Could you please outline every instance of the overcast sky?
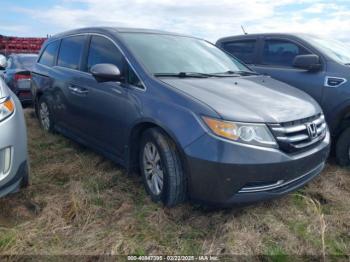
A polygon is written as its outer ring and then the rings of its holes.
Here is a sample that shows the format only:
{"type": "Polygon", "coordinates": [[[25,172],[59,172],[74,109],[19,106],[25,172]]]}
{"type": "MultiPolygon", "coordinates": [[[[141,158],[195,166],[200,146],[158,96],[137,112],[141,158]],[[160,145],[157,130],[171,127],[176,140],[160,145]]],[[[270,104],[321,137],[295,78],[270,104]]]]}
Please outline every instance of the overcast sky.
{"type": "Polygon", "coordinates": [[[214,41],[223,36],[238,34],[242,33],[240,26],[243,25],[248,33],[267,32],[305,32],[329,36],[350,43],[350,0],[323,1],[319,0],[248,0],[244,1],[234,0],[108,0],[101,1],[95,0],[1,0],[0,34],[24,36],[44,36],[48,34],[54,34],[66,30],[80,27],[105,25],[110,26],[151,28],[183,33],[201,37],[214,41]]]}

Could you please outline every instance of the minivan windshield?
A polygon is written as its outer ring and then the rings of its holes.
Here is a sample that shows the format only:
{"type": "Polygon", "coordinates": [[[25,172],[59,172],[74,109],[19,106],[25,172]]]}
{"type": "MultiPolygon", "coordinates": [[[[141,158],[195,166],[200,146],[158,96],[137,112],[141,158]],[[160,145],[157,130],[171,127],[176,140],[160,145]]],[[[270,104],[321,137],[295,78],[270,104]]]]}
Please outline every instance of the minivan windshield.
{"type": "Polygon", "coordinates": [[[180,36],[161,34],[139,33],[122,33],[122,36],[127,45],[139,61],[142,62],[149,72],[155,75],[184,75],[184,73],[189,73],[193,76],[200,74],[204,75],[219,74],[229,74],[251,72],[251,70],[215,46],[203,40],[184,36],[180,36]]]}
{"type": "Polygon", "coordinates": [[[316,36],[303,36],[304,39],[309,42],[316,48],[323,52],[330,57],[336,61],[343,64],[350,64],[350,45],[348,45],[336,40],[323,38],[316,36]]]}

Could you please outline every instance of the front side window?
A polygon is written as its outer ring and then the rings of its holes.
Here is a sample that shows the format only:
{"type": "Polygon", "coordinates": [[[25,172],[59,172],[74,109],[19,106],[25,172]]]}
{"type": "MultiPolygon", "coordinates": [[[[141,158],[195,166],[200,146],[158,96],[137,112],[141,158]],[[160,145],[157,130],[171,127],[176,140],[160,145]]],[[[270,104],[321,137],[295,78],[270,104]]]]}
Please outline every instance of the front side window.
{"type": "Polygon", "coordinates": [[[139,33],[126,33],[120,33],[128,47],[136,57],[146,68],[151,74],[178,74],[183,72],[188,73],[196,73],[211,74],[222,73],[230,71],[250,71],[247,67],[215,46],[203,40],[189,37],[163,34],[139,33]]]}
{"type": "Polygon", "coordinates": [[[127,83],[140,88],[144,88],[140,80],[131,67],[126,67],[126,61],[123,55],[116,46],[113,42],[106,38],[101,36],[92,36],[91,39],[88,56],[86,70],[90,72],[91,67],[97,64],[103,63],[107,63],[116,65],[119,69],[122,74],[126,73],[126,79],[127,83]]]}
{"type": "Polygon", "coordinates": [[[223,45],[223,49],[234,56],[246,63],[251,65],[254,61],[254,57],[256,45],[256,40],[243,40],[241,41],[237,41],[224,43],[223,45]]]}
{"type": "Polygon", "coordinates": [[[55,41],[47,45],[40,58],[38,63],[48,66],[54,66],[55,60],[58,50],[60,42],[61,41],[55,41]]]}
{"type": "Polygon", "coordinates": [[[301,55],[310,54],[307,50],[300,46],[292,42],[285,40],[265,40],[262,60],[263,64],[272,65],[284,66],[288,67],[292,67],[294,59],[297,55],[301,55]]]}
{"type": "Polygon", "coordinates": [[[87,71],[90,72],[91,67],[97,64],[103,63],[107,63],[116,65],[122,73],[124,69],[124,58],[122,54],[116,46],[108,39],[104,37],[98,36],[92,36],[89,51],[87,63],[87,71]]]}
{"type": "Polygon", "coordinates": [[[68,68],[78,70],[80,66],[80,61],[84,47],[85,43],[86,36],[81,35],[83,36],[75,36],[69,37],[62,39],[61,44],[60,50],[59,52],[57,65],[59,66],[68,68]]]}

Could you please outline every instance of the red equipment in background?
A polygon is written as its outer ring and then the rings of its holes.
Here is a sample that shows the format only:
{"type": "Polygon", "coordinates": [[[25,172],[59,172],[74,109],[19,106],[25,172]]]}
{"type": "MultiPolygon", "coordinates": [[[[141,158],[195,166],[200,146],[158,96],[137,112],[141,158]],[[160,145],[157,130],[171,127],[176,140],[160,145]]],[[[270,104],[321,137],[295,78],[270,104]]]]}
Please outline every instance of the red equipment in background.
{"type": "Polygon", "coordinates": [[[38,53],[40,50],[42,45],[45,41],[48,38],[34,38],[20,37],[4,36],[0,35],[0,54],[7,56],[13,53],[38,53]]]}

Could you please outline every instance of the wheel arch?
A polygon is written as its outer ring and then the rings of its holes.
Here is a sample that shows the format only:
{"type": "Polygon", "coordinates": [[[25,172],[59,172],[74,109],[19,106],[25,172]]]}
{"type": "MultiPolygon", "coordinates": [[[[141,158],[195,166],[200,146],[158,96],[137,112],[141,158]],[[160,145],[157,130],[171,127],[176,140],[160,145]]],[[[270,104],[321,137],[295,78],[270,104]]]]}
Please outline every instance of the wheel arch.
{"type": "Polygon", "coordinates": [[[350,100],[347,105],[343,107],[342,108],[342,109],[337,112],[340,112],[336,115],[339,115],[334,119],[336,119],[333,123],[333,128],[335,132],[334,136],[337,137],[347,128],[350,127],[350,100]]]}

